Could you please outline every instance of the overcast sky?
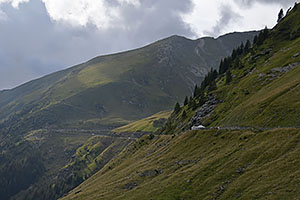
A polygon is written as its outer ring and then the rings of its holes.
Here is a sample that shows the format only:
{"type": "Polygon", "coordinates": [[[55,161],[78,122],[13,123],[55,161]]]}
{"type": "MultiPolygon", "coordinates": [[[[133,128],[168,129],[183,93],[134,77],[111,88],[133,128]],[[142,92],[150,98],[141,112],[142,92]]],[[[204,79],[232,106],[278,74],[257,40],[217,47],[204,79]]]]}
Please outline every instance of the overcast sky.
{"type": "Polygon", "coordinates": [[[263,29],[266,25],[271,28],[275,25],[280,8],[287,9],[295,4],[295,0],[176,0],[0,0],[0,89],[11,88],[30,80],[58,70],[63,69],[90,59],[96,56],[137,48],[174,34],[181,35],[191,38],[197,38],[205,36],[211,36],[215,37],[230,32],[263,29]]]}

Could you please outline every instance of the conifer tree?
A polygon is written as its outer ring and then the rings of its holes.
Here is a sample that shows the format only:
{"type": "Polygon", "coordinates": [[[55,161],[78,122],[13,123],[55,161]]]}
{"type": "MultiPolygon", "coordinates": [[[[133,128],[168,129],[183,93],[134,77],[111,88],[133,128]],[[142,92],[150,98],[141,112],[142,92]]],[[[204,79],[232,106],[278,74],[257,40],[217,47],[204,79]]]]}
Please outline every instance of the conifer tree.
{"type": "Polygon", "coordinates": [[[199,86],[195,85],[193,96],[194,97],[198,97],[200,93],[201,89],[197,87],[199,86]]]}
{"type": "Polygon", "coordinates": [[[188,104],[188,108],[193,108],[195,104],[195,100],[192,98],[191,97],[188,104]]]}
{"type": "Polygon", "coordinates": [[[212,76],[214,80],[218,78],[218,74],[217,70],[213,70],[212,75],[212,76]]]}
{"type": "Polygon", "coordinates": [[[214,80],[209,84],[208,91],[212,91],[217,89],[216,81],[214,80]]]}
{"type": "Polygon", "coordinates": [[[185,109],[182,114],[182,118],[186,118],[187,116],[185,109]]]}
{"type": "Polygon", "coordinates": [[[277,22],[280,22],[284,16],[284,14],[283,9],[281,9],[278,15],[278,19],[277,22]]]}
{"type": "Polygon", "coordinates": [[[247,41],[244,48],[244,53],[248,53],[251,47],[251,43],[248,39],[247,41]]]}
{"type": "Polygon", "coordinates": [[[256,44],[258,39],[258,36],[256,34],[253,40],[253,44],[256,44]]]}
{"type": "Polygon", "coordinates": [[[178,102],[177,102],[174,109],[174,112],[177,113],[181,110],[181,108],[178,102]]]}
{"type": "Polygon", "coordinates": [[[187,96],[186,95],[184,102],[184,106],[186,106],[187,105],[189,101],[187,96]]]}
{"type": "Polygon", "coordinates": [[[232,80],[232,75],[229,69],[226,73],[226,84],[229,84],[232,80]]]}

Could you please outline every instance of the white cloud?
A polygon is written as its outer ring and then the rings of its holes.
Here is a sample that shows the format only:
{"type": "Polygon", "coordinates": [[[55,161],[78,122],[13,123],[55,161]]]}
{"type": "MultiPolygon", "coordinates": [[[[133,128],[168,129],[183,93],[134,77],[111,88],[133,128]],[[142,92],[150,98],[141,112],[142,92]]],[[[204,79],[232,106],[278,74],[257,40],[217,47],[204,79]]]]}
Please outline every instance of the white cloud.
{"type": "Polygon", "coordinates": [[[10,3],[14,8],[18,8],[20,3],[25,3],[30,1],[28,0],[0,0],[0,4],[5,3],[10,3]]]}
{"type": "Polygon", "coordinates": [[[188,13],[183,16],[184,21],[191,26],[192,30],[196,32],[197,34],[202,36],[204,30],[209,30],[213,28],[216,23],[217,19],[219,15],[218,10],[218,6],[221,2],[220,0],[210,1],[193,0],[194,6],[194,10],[190,13],[188,13]]]}
{"type": "Polygon", "coordinates": [[[107,0],[42,0],[45,4],[49,15],[53,20],[57,21],[61,21],[68,22],[75,26],[85,26],[89,24],[92,24],[96,26],[100,29],[104,29],[108,28],[122,26],[118,23],[121,17],[120,14],[120,10],[122,6],[133,6],[138,8],[140,4],[139,0],[118,0],[110,2],[107,0]]]}
{"type": "Polygon", "coordinates": [[[207,35],[212,36],[216,36],[224,34],[230,32],[235,31],[239,31],[258,30],[264,28],[265,25],[271,28],[276,24],[277,19],[277,15],[279,11],[282,7],[286,10],[293,5],[296,0],[285,0],[287,1],[279,0],[225,0],[227,1],[217,0],[206,1],[198,0],[193,0],[195,6],[193,12],[187,13],[184,17],[184,21],[190,25],[192,29],[196,32],[198,36],[203,36],[207,35]],[[222,23],[225,17],[224,13],[230,14],[231,13],[235,15],[227,15],[227,23],[222,23]],[[228,12],[224,12],[224,6],[226,9],[226,4],[229,9],[228,12]]]}

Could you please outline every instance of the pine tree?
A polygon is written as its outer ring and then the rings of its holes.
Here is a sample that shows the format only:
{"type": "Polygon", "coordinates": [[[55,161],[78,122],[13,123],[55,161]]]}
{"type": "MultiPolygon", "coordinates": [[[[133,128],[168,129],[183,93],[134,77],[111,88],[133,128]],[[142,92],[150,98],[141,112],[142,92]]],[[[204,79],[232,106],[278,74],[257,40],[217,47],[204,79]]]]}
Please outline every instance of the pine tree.
{"type": "Polygon", "coordinates": [[[213,70],[213,71],[212,75],[214,80],[218,78],[218,74],[217,70],[213,70]]]}
{"type": "Polygon", "coordinates": [[[177,113],[181,110],[181,108],[178,102],[177,102],[174,109],[174,112],[177,113]]]}
{"type": "Polygon", "coordinates": [[[192,98],[191,97],[188,104],[188,108],[193,108],[195,104],[195,100],[192,98]]]}
{"type": "Polygon", "coordinates": [[[208,82],[208,78],[206,75],[205,77],[201,84],[201,89],[202,91],[205,90],[206,86],[207,88],[208,82]]]}
{"type": "Polygon", "coordinates": [[[198,99],[198,105],[197,106],[199,107],[203,105],[206,101],[205,102],[205,97],[204,93],[201,93],[201,94],[198,99]]]}
{"type": "Polygon", "coordinates": [[[280,22],[284,16],[284,14],[283,9],[281,9],[278,15],[278,19],[277,22],[280,22]]]}
{"type": "Polygon", "coordinates": [[[256,44],[258,39],[258,36],[256,34],[253,40],[253,44],[256,44]]]}
{"type": "Polygon", "coordinates": [[[208,91],[212,91],[217,89],[216,81],[214,80],[209,84],[208,91]]]}
{"type": "MultiPolygon", "coordinates": [[[[242,42],[241,45],[238,47],[237,52],[238,57],[239,56],[243,54],[244,50],[244,45],[242,42]]],[[[233,60],[235,59],[233,58],[232,58],[233,60]]]]}
{"type": "Polygon", "coordinates": [[[201,89],[197,87],[199,86],[195,85],[193,96],[194,97],[198,97],[200,93],[201,89]]]}
{"type": "Polygon", "coordinates": [[[187,116],[185,109],[182,114],[182,118],[186,118],[187,116]]]}
{"type": "Polygon", "coordinates": [[[232,80],[232,75],[229,69],[226,73],[226,84],[229,84],[232,80]]]}
{"type": "Polygon", "coordinates": [[[264,29],[265,30],[260,31],[260,32],[257,38],[256,44],[259,45],[263,44],[264,41],[268,38],[269,34],[269,30],[266,26],[264,29]]]}
{"type": "Polygon", "coordinates": [[[223,59],[222,59],[219,66],[219,74],[223,74],[224,70],[224,63],[223,59]]]}
{"type": "Polygon", "coordinates": [[[244,53],[248,53],[251,47],[251,43],[248,39],[247,41],[244,48],[244,53]]]}
{"type": "Polygon", "coordinates": [[[269,30],[267,26],[265,26],[265,29],[263,31],[263,40],[267,39],[269,35],[269,30]]]}
{"type": "Polygon", "coordinates": [[[186,95],[184,102],[184,106],[188,105],[189,101],[187,96],[186,95]]]}

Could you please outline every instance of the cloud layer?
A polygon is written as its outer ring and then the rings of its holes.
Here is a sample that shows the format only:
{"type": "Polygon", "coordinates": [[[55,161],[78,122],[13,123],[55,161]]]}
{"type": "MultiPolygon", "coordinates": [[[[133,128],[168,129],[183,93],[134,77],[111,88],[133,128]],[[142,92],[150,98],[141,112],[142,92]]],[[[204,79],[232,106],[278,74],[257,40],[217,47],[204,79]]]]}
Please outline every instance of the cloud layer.
{"type": "Polygon", "coordinates": [[[295,1],[296,0],[233,0],[238,4],[244,6],[251,6],[256,3],[275,4],[278,4],[284,6],[292,6],[295,1]]]}

